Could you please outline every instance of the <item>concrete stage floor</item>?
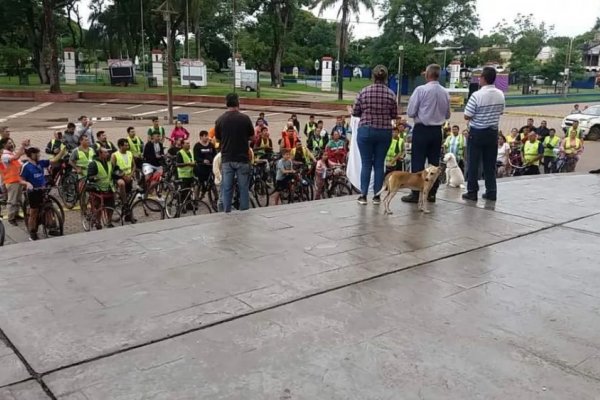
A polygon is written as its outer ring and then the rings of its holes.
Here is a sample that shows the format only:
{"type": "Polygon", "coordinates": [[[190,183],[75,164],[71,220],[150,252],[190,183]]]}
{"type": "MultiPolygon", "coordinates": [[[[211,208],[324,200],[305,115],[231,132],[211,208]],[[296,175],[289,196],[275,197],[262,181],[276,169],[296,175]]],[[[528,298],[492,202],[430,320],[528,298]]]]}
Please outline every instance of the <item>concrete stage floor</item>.
{"type": "Polygon", "coordinates": [[[600,180],[597,176],[561,176],[502,181],[497,204],[467,205],[460,200],[460,190],[445,190],[429,215],[418,214],[415,206],[393,201],[394,216],[384,216],[377,206],[360,207],[352,198],[254,210],[243,214],[207,216],[165,221],[9,246],[0,251],[0,396],[1,400],[260,399],[288,400],[407,399],[600,399],[600,180]]]}

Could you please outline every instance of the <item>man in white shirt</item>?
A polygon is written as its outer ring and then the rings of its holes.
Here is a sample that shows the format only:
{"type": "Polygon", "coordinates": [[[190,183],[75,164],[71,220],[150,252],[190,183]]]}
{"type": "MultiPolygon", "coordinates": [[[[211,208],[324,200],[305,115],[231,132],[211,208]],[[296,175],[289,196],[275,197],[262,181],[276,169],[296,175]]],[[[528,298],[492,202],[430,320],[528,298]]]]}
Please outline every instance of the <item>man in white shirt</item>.
{"type": "Polygon", "coordinates": [[[505,100],[503,92],[495,87],[496,71],[494,67],[485,67],[479,79],[481,89],[473,94],[465,107],[464,116],[469,123],[470,128],[467,149],[468,170],[467,175],[467,193],[463,194],[463,199],[471,201],[477,201],[479,168],[482,162],[485,181],[486,191],[483,195],[484,200],[496,201],[497,194],[496,177],[496,169],[498,133],[499,120],[504,110],[505,100]]]}

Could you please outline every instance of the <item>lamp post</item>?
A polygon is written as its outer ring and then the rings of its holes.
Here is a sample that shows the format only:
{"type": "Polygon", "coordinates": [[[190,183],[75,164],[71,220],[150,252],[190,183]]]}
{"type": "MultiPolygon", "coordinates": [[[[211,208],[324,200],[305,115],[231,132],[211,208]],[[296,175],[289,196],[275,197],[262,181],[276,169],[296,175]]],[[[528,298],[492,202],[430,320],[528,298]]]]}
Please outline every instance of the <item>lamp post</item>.
{"type": "Polygon", "coordinates": [[[340,68],[340,64],[339,60],[336,60],[335,64],[336,76],[336,82],[339,88],[340,81],[339,72],[340,68]]]}
{"type": "Polygon", "coordinates": [[[567,96],[567,92],[568,88],[567,86],[569,81],[570,71],[571,58],[573,43],[573,38],[570,39],[570,40],[568,53],[566,59],[565,69],[564,72],[563,93],[563,97],[566,98],[567,96]]]}
{"type": "Polygon", "coordinates": [[[141,34],[141,48],[142,54],[141,61],[142,69],[143,83],[143,87],[144,91],[146,91],[147,85],[146,71],[145,64],[145,51],[144,28],[144,17],[143,0],[140,0],[140,12],[141,34]]]}
{"type": "Polygon", "coordinates": [[[167,96],[169,125],[173,123],[173,110],[172,77],[173,73],[172,62],[172,50],[171,27],[171,17],[173,14],[177,14],[171,7],[170,0],[165,0],[155,11],[161,13],[166,24],[167,46],[167,96]]]}
{"type": "Polygon", "coordinates": [[[402,75],[403,59],[403,55],[404,47],[405,46],[401,45],[398,48],[399,52],[398,69],[397,93],[397,104],[399,111],[400,115],[401,113],[402,115],[401,102],[402,93],[401,95],[402,84],[402,75]]]}
{"type": "Polygon", "coordinates": [[[320,62],[317,58],[314,63],[314,67],[316,72],[315,77],[315,89],[318,85],[317,86],[318,77],[318,72],[320,68],[320,62]]]}

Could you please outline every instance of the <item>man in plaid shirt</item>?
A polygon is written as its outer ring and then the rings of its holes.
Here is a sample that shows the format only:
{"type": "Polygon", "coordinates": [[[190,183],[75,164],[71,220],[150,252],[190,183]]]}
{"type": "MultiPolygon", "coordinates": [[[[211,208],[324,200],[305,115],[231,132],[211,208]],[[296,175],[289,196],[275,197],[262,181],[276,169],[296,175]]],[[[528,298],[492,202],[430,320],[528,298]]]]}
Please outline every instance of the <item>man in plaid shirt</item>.
{"type": "MultiPolygon", "coordinates": [[[[384,66],[379,65],[373,69],[374,83],[363,89],[358,95],[353,108],[353,116],[360,118],[359,127],[356,137],[361,159],[361,195],[358,199],[359,204],[367,205],[367,193],[369,188],[372,169],[374,173],[374,192],[378,193],[383,186],[385,165],[385,157],[392,139],[392,128],[391,121],[398,116],[398,112],[395,95],[386,85],[388,73],[384,66]]],[[[373,197],[373,204],[380,204],[380,196],[373,197]]]]}

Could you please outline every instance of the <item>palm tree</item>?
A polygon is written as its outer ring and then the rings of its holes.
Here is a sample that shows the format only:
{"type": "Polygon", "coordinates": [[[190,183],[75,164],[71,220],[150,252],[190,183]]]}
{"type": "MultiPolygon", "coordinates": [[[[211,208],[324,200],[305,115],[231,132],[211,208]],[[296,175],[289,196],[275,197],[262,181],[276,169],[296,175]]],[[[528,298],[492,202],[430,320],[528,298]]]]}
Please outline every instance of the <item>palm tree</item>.
{"type": "Polygon", "coordinates": [[[343,100],[343,80],[344,60],[347,47],[348,33],[348,29],[350,18],[352,14],[356,15],[357,21],[360,13],[360,6],[363,6],[373,14],[374,12],[374,0],[316,0],[312,7],[315,8],[320,4],[319,14],[321,15],[326,10],[339,4],[338,17],[340,20],[339,53],[338,90],[338,100],[343,100]]]}

